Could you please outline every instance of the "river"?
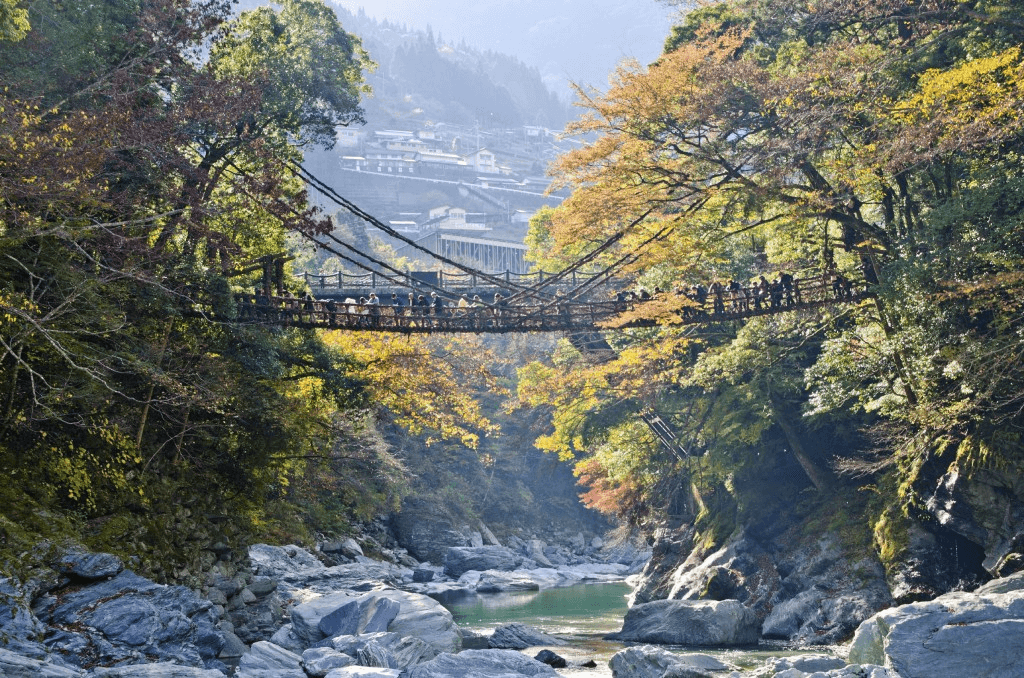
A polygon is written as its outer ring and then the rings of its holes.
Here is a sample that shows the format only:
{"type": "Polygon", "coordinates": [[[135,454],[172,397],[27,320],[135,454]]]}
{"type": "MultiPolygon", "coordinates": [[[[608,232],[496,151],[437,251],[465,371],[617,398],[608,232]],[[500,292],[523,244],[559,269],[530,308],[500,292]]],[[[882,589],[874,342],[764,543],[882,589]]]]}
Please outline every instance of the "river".
{"type": "MultiPolygon", "coordinates": [[[[595,669],[559,669],[559,673],[567,678],[604,678],[612,675],[607,663],[614,653],[626,646],[622,643],[604,640],[603,635],[620,630],[627,608],[626,597],[632,589],[624,583],[578,585],[570,587],[546,589],[541,591],[478,595],[440,601],[451,611],[458,626],[489,636],[496,626],[512,622],[520,622],[569,641],[569,645],[549,648],[569,661],[594,659],[599,667],[595,669]]],[[[721,660],[749,670],[761,666],[766,657],[802,654],[809,652],[780,644],[763,644],[755,648],[725,649],[665,646],[670,650],[682,652],[699,652],[716,656],[721,660]]],[[[831,653],[834,649],[821,647],[810,651],[817,653],[831,653]]],[[[524,652],[533,657],[540,648],[532,648],[524,652]]]]}

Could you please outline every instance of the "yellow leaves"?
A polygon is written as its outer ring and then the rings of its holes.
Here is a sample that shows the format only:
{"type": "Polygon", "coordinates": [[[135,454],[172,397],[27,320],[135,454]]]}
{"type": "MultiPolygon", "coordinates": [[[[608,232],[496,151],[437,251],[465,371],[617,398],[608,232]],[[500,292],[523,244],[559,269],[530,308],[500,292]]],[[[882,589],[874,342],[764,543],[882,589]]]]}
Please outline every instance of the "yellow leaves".
{"type": "Polygon", "coordinates": [[[892,126],[891,136],[898,140],[886,153],[890,162],[920,162],[925,154],[958,152],[979,147],[991,147],[1003,139],[1016,136],[1024,125],[1024,64],[1020,47],[1015,46],[992,55],[965,60],[945,69],[932,69],[922,73],[912,94],[890,104],[885,121],[892,126]]]}
{"type": "Polygon", "coordinates": [[[476,338],[437,340],[377,333],[340,331],[323,333],[324,343],[352,358],[359,366],[359,375],[367,381],[371,399],[392,413],[398,424],[415,434],[429,431],[428,443],[441,439],[457,439],[466,447],[477,448],[481,434],[497,434],[497,428],[482,414],[480,406],[473,398],[472,387],[488,388],[500,394],[487,370],[487,365],[492,357],[476,338]]]}
{"type": "Polygon", "coordinates": [[[952,114],[956,117],[969,116],[992,109],[1005,113],[1009,103],[1019,99],[1021,79],[1024,74],[1022,70],[1020,47],[1013,47],[993,56],[970,60],[950,69],[933,69],[925,72],[919,79],[917,94],[906,102],[902,110],[895,114],[908,120],[923,115],[933,115],[939,111],[952,114]]]}

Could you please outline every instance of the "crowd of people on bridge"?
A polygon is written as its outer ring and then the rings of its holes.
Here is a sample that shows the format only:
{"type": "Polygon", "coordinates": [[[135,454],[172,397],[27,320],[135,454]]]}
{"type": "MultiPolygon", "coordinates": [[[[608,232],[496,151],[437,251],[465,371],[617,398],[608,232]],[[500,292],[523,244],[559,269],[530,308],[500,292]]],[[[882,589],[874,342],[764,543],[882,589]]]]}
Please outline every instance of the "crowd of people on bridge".
{"type": "MultiPolygon", "coordinates": [[[[368,296],[318,300],[308,293],[300,298],[285,290],[281,296],[271,297],[258,287],[254,296],[239,300],[243,316],[280,322],[352,329],[375,328],[483,329],[498,327],[503,317],[517,319],[521,318],[567,326],[573,321],[569,303],[558,292],[553,300],[525,296],[512,305],[500,290],[494,293],[492,301],[486,301],[478,294],[466,293],[446,298],[435,290],[428,293],[391,293],[381,297],[371,291],[368,296]]],[[[684,320],[697,321],[707,318],[751,315],[800,305],[806,301],[847,300],[854,298],[854,287],[849,278],[833,269],[820,275],[798,279],[788,272],[781,271],[770,281],[763,275],[745,285],[735,280],[714,280],[708,285],[698,284],[674,289],[673,295],[687,299],[680,312],[684,320]]],[[[587,303],[587,312],[593,321],[595,314],[608,315],[627,310],[636,304],[663,297],[664,292],[656,288],[653,294],[643,288],[617,292],[614,302],[587,303]]]]}
{"type": "Polygon", "coordinates": [[[270,297],[261,289],[256,289],[254,297],[254,304],[250,309],[257,318],[269,318],[298,323],[306,322],[331,327],[347,328],[380,327],[418,327],[438,325],[441,319],[458,318],[483,322],[496,320],[501,317],[506,306],[505,299],[500,292],[494,293],[493,301],[487,303],[477,294],[470,296],[462,293],[457,300],[446,299],[436,292],[400,295],[396,291],[382,298],[372,291],[367,297],[318,300],[308,293],[300,298],[285,290],[281,297],[270,297]]]}
{"type": "MultiPolygon", "coordinates": [[[[687,288],[681,287],[674,289],[675,296],[685,297],[690,303],[683,307],[681,314],[684,319],[695,319],[718,316],[775,310],[804,303],[804,290],[810,290],[819,299],[827,294],[830,289],[833,300],[848,300],[854,298],[853,282],[839,271],[829,270],[819,276],[797,279],[789,272],[782,271],[770,282],[763,274],[756,280],[745,285],[733,279],[724,282],[717,279],[706,285],[698,283],[687,288]]],[[[632,303],[648,301],[662,295],[663,291],[656,288],[653,294],[642,288],[636,291],[620,291],[616,297],[616,306],[623,311],[632,303]]]]}

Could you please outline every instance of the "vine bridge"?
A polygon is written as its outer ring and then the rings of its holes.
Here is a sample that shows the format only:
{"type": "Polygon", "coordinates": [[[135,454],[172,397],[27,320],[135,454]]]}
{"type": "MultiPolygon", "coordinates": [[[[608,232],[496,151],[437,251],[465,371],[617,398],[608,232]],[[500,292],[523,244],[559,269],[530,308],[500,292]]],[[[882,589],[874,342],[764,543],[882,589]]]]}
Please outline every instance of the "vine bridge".
{"type": "MultiPolygon", "coordinates": [[[[405,333],[479,333],[554,332],[584,333],[617,328],[654,326],[658,322],[648,319],[633,319],[618,325],[615,321],[621,314],[640,310],[646,304],[682,296],[673,326],[738,320],[858,301],[872,296],[867,286],[853,283],[838,275],[823,274],[794,280],[786,287],[773,283],[701,292],[697,286],[688,291],[618,294],[608,291],[608,281],[584,276],[561,283],[572,297],[565,296],[557,285],[554,294],[504,287],[489,276],[488,282],[463,276],[434,274],[435,278],[411,275],[404,285],[366,275],[359,277],[364,286],[349,285],[342,274],[304,277],[309,289],[316,293],[299,298],[287,293],[235,294],[238,322],[306,328],[405,333]],[[588,300],[579,294],[580,287],[594,283],[587,291],[588,300]]],[[[513,281],[514,273],[504,278],[510,282],[523,282],[524,275],[513,281]]],[[[530,274],[541,279],[545,274],[530,274]]]]}
{"type": "MultiPolygon", "coordinates": [[[[637,221],[624,227],[560,273],[487,273],[428,249],[357,206],[298,163],[288,163],[291,170],[308,185],[361,220],[438,262],[449,270],[418,272],[402,271],[331,233],[302,233],[314,246],[367,273],[359,274],[304,275],[300,286],[309,290],[301,299],[285,290],[285,262],[294,257],[281,254],[263,256],[228,275],[242,275],[262,271],[262,284],[251,294],[236,294],[232,321],[275,326],[404,333],[486,333],[565,332],[574,343],[593,352],[608,351],[600,330],[633,327],[650,327],[667,321],[644,317],[642,306],[653,303],[660,313],[673,313],[667,324],[684,325],[729,321],[847,303],[873,296],[867,283],[855,284],[834,269],[797,278],[784,273],[770,283],[763,276],[754,284],[715,282],[670,292],[623,291],[624,281],[613,278],[614,272],[638,261],[644,248],[666,237],[672,229],[663,228],[643,243],[617,255],[618,259],[598,273],[586,274],[583,267],[594,266],[598,256],[611,250],[637,221]]],[[[207,309],[192,307],[191,313],[211,315],[207,309]]]]}

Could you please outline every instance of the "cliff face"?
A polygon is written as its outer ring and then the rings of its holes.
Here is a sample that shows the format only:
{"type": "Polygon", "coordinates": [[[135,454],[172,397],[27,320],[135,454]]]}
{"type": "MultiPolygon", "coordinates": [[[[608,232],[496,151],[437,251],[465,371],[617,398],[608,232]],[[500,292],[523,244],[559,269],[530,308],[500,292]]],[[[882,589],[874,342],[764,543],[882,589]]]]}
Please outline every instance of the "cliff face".
{"type": "Polygon", "coordinates": [[[900,517],[899,507],[866,501],[852,488],[794,503],[787,513],[774,513],[769,521],[741,518],[728,538],[720,540],[694,526],[694,516],[655,530],[653,555],[633,596],[636,603],[660,599],[739,599],[754,610],[762,621],[762,636],[806,643],[831,643],[847,640],[862,621],[893,605],[931,599],[954,590],[972,590],[992,578],[1005,576],[1024,569],[1024,484],[1015,466],[979,469],[969,476],[937,459],[921,470],[910,517],[900,517]]]}
{"type": "Polygon", "coordinates": [[[449,546],[481,545],[473,542],[506,544],[511,539],[539,539],[552,544],[568,544],[582,540],[588,544],[604,535],[614,525],[606,517],[583,506],[578,497],[579,488],[569,466],[533,447],[530,416],[518,421],[503,421],[502,436],[482,441],[479,451],[448,443],[441,443],[428,447],[419,439],[395,430],[389,432],[392,445],[400,450],[414,478],[409,492],[390,521],[398,542],[416,558],[436,563],[443,562],[445,552],[449,546]]]}

